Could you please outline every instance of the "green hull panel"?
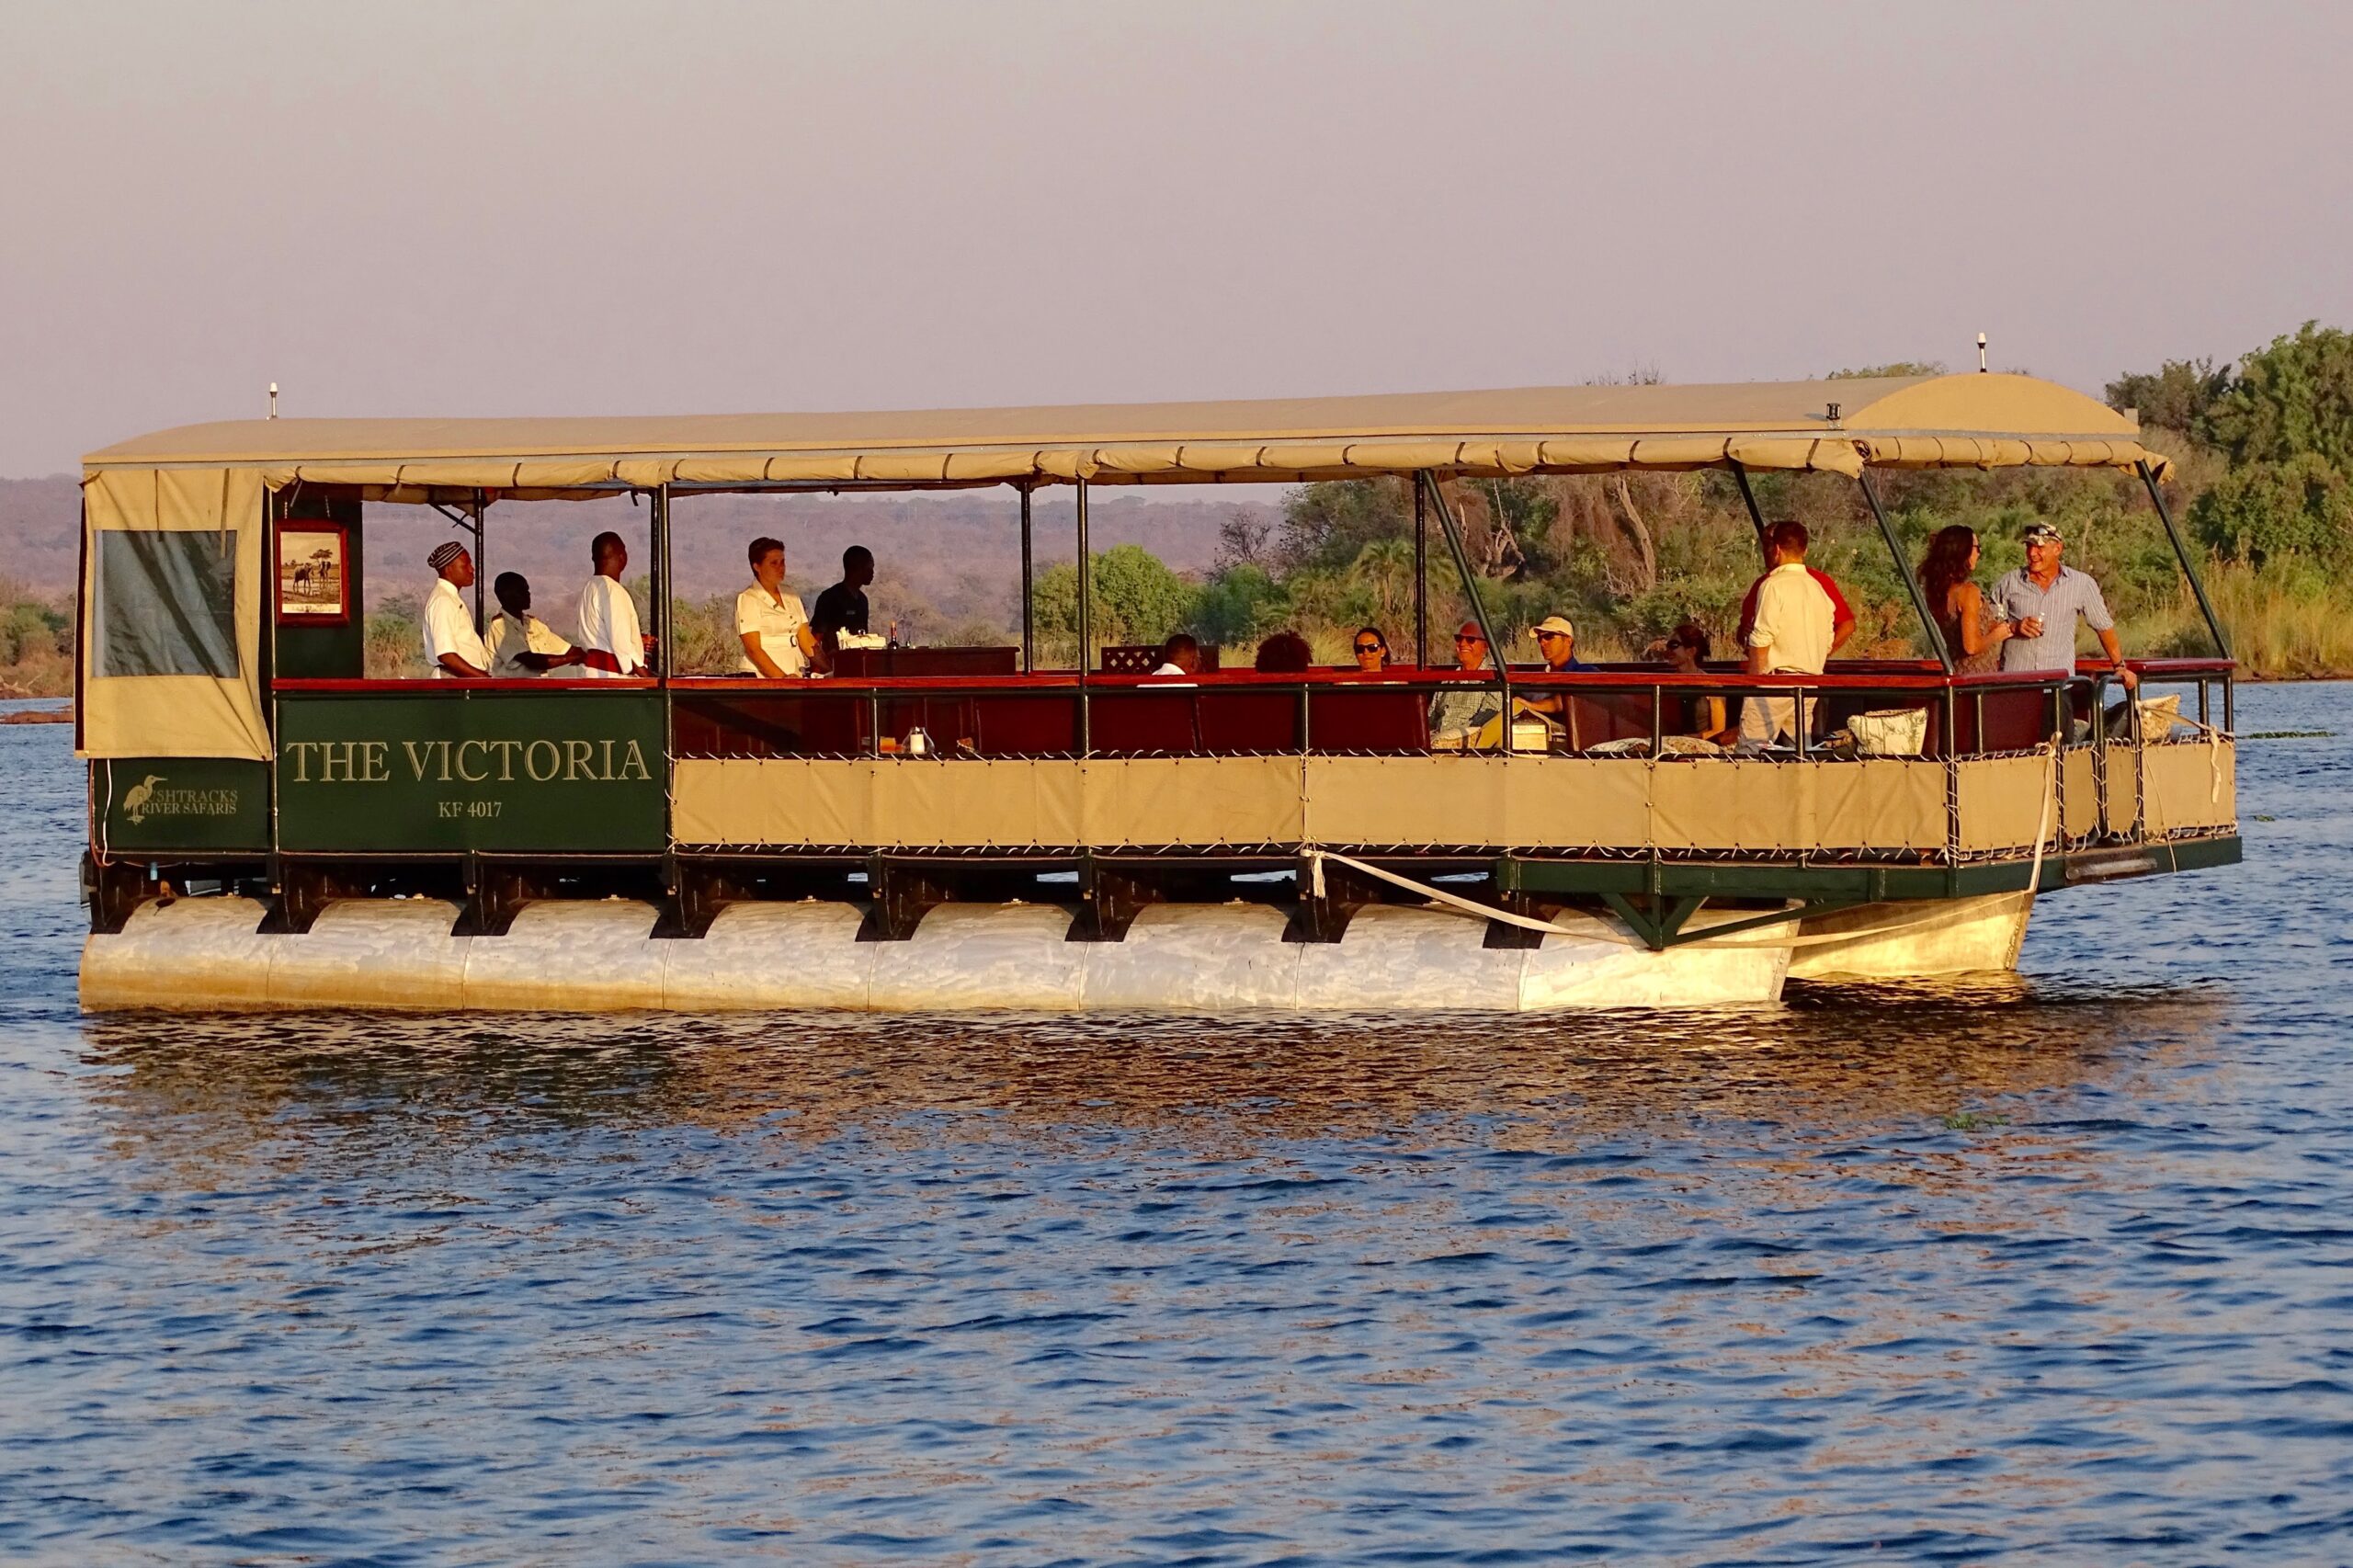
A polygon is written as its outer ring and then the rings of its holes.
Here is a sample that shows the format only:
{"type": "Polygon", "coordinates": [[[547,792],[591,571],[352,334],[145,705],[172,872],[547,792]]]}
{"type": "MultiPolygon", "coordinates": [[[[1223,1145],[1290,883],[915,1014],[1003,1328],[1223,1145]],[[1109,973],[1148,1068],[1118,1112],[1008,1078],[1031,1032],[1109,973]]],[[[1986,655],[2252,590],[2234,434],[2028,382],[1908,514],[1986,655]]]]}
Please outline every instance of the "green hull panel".
{"type": "Polygon", "coordinates": [[[131,857],[184,852],[266,853],[269,846],[268,765],[256,761],[216,758],[154,757],[102,759],[91,763],[92,804],[98,822],[99,845],[108,853],[131,857]]]}
{"type": "Polygon", "coordinates": [[[654,693],[435,693],[428,695],[306,695],[280,699],[278,794],[281,849],[296,853],[659,853],[665,846],[665,724],[662,699],[654,693]]]}

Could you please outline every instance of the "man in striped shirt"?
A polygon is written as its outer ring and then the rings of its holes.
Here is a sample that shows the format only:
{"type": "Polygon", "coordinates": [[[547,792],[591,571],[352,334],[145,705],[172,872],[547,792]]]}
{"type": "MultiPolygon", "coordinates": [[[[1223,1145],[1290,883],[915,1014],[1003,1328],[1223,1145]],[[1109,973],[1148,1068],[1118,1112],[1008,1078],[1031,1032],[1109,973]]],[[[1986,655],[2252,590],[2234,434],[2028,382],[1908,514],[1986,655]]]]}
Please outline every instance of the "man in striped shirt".
{"type": "Polygon", "coordinates": [[[2124,665],[2113,620],[2096,579],[2061,563],[2064,542],[2058,529],[2048,522],[2036,522],[2023,532],[2028,564],[2005,574],[1995,585],[1992,597],[2002,616],[2015,621],[2018,632],[2001,644],[2002,668],[2006,671],[2075,671],[2076,664],[2076,623],[2078,617],[2093,630],[2128,693],[2137,687],[2138,676],[2124,665]]]}

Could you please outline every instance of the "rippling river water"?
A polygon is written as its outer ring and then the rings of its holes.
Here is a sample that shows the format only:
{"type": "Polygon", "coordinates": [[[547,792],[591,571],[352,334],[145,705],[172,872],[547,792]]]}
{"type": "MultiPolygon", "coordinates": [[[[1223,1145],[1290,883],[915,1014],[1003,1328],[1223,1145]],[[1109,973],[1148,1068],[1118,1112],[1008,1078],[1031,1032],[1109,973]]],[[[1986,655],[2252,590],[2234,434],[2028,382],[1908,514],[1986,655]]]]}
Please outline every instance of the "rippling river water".
{"type": "MultiPolygon", "coordinates": [[[[6,943],[0,947],[0,1555],[76,1562],[1534,1562],[1597,1556],[1677,1563],[1917,1561],[2336,1562],[2353,1554],[2353,1074],[2347,1074],[2353,746],[2344,736],[2248,741],[2242,752],[2245,867],[2058,895],[2038,912],[2017,984],[1900,995],[1810,991],[1767,1014],[1225,1023],[1146,1019],[81,1018],[74,1005],[81,786],[63,729],[0,728],[6,943]]],[[[2243,730],[2349,729],[2339,687],[2248,691],[2243,730]]]]}

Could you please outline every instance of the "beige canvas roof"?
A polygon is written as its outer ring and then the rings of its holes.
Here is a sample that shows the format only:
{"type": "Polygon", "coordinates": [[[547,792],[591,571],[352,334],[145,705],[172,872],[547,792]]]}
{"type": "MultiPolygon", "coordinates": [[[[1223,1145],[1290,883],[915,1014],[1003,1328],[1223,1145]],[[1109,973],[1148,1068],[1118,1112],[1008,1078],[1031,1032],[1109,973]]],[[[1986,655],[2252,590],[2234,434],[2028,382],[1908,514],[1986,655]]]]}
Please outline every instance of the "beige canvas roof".
{"type": "Polygon", "coordinates": [[[1742,467],[1859,473],[1866,467],[2125,466],[2158,459],[2140,447],[2138,422],[2070,389],[2020,375],[1975,375],[1711,385],[1592,386],[1210,403],[854,413],[522,419],[288,419],[192,425],[133,439],[88,455],[85,469],[202,467],[259,470],[272,489],[300,482],[360,485],[392,499],[422,498],[435,490],[485,488],[517,495],[591,494],[618,485],[810,483],[980,484],[1012,482],[1233,483],[1363,477],[1426,470],[1473,475],[1742,467]]]}

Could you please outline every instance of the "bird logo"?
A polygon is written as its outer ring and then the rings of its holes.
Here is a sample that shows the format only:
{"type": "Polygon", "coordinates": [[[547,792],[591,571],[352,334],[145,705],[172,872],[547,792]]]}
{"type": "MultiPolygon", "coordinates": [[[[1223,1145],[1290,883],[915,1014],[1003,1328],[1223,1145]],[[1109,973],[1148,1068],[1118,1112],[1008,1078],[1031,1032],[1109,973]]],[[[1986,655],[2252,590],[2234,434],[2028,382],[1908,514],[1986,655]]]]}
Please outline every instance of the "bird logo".
{"type": "Polygon", "coordinates": [[[164,778],[151,774],[126,792],[122,803],[124,816],[133,826],[143,824],[146,809],[152,799],[155,785],[165,781],[164,778]]]}

